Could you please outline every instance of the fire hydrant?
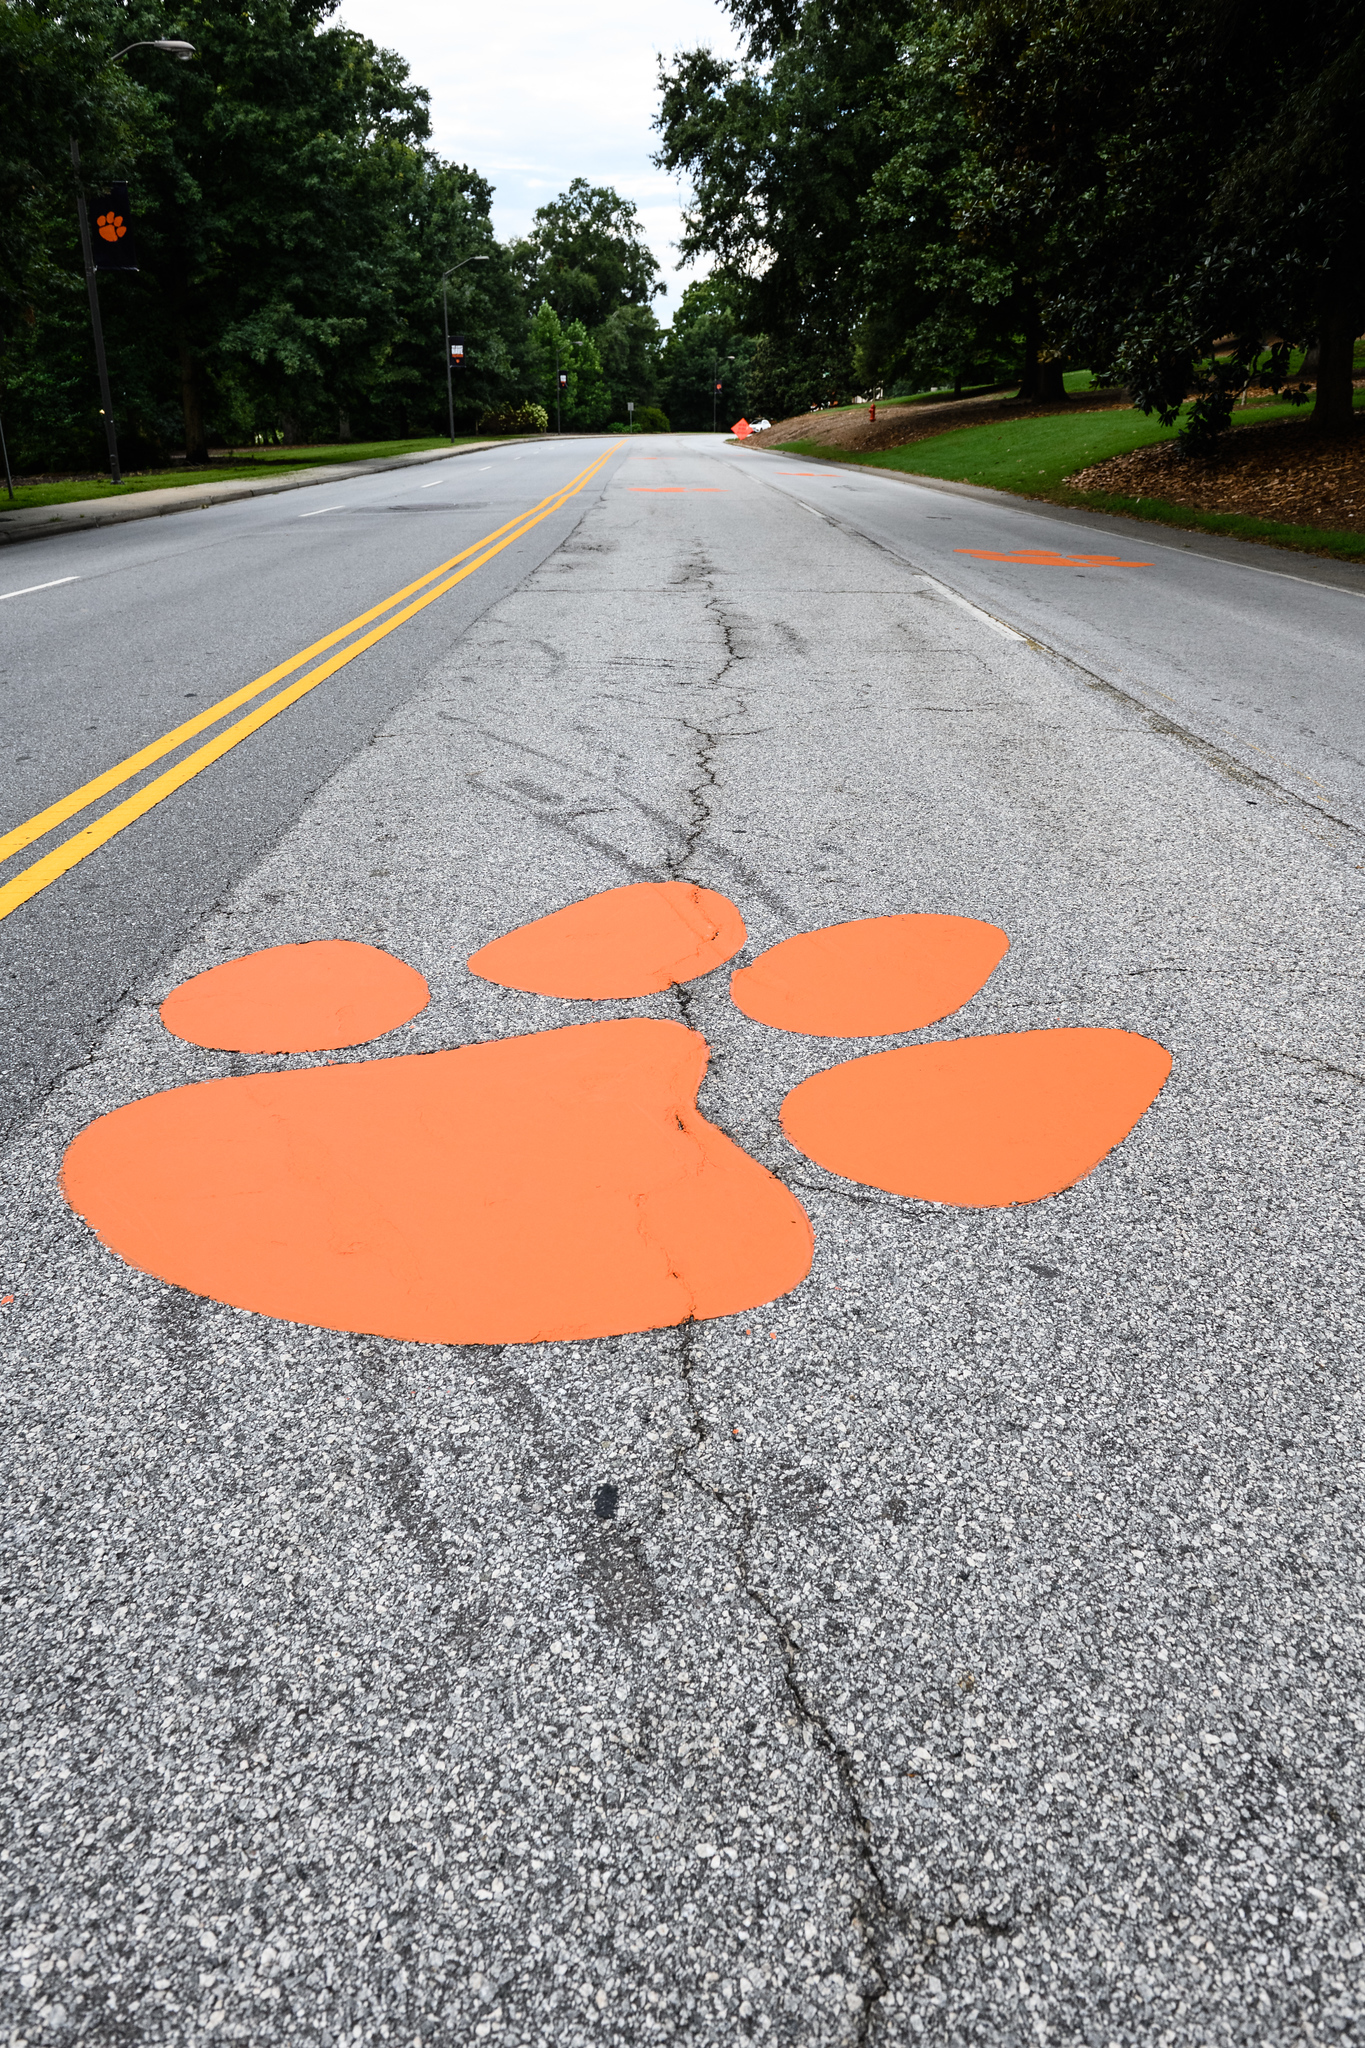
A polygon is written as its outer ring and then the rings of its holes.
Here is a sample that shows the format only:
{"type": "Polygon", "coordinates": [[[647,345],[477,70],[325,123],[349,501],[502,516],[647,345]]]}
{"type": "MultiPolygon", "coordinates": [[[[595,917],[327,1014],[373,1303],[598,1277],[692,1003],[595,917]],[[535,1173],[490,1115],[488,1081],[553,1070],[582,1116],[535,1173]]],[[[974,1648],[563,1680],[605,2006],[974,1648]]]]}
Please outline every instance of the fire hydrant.
{"type": "Polygon", "coordinates": [[[875,401],[869,405],[869,411],[868,413],[869,421],[875,423],[876,413],[876,408],[875,401]]]}

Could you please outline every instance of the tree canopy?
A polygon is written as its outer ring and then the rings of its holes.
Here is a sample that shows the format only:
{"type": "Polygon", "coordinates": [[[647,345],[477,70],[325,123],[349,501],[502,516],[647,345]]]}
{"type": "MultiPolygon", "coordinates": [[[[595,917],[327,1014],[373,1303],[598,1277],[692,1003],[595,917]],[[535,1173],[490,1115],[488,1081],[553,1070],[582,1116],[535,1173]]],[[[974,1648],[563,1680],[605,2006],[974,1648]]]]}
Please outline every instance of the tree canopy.
{"type": "Polygon", "coordinates": [[[510,249],[493,236],[491,184],[475,169],[442,161],[430,148],[427,97],[400,56],[339,25],[333,0],[261,0],[227,11],[201,0],[0,0],[0,404],[20,467],[94,464],[102,439],[69,148],[76,139],[85,193],[127,180],[139,270],[100,278],[99,290],[120,441],[127,461],[162,459],[175,446],[200,459],[210,443],[403,436],[444,430],[447,410],[441,279],[446,272],[451,331],[465,336],[467,360],[456,381],[457,420],[469,428],[484,411],[524,399],[548,401],[539,308],[547,303],[572,339],[575,401],[566,425],[599,426],[656,397],[660,331],[650,303],[663,288],[633,207],[612,190],[578,181],[539,213],[532,241],[510,249]],[[125,47],[169,36],[195,44],[193,61],[176,64],[152,49],[125,47]]]}
{"type": "Polygon", "coordinates": [[[926,383],[1013,366],[1028,393],[1059,393],[1064,362],[1123,379],[1143,406],[1170,416],[1192,386],[1212,427],[1233,386],[1258,372],[1282,383],[1292,342],[1318,350],[1317,417],[1330,424],[1349,416],[1351,341],[1365,323],[1360,212],[1365,130],[1358,113],[1365,74],[1365,9],[1310,0],[1293,20],[1254,0],[826,0],[729,0],[747,46],[736,63],[693,49],[662,68],[659,163],[691,181],[683,253],[714,258],[758,344],[759,378],[790,410],[857,383],[926,383]]]}

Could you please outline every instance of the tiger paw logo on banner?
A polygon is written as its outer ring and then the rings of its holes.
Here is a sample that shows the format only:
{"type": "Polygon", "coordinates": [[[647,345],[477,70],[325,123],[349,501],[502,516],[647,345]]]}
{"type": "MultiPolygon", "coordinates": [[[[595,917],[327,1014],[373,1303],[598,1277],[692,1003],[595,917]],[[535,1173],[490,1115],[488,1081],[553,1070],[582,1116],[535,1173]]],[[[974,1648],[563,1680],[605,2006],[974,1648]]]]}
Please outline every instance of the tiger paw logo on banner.
{"type": "MultiPolygon", "coordinates": [[[[710,1049],[699,1033],[671,1020],[630,1016],[444,1049],[200,1081],[135,1101],[96,1120],[67,1149],[62,1180],[68,1202],[128,1265],[219,1302],[299,1324],[438,1343],[517,1343],[623,1334],[746,1312],[801,1285],[815,1250],[811,1220],[795,1194],[697,1109],[710,1049]]],[[[1172,1066],[1168,1051],[1144,1036],[1114,1027],[1086,1026],[923,1041],[834,1061],[788,1092],[779,1125],[793,1149],[850,1183],[952,1206],[991,1208],[1055,1197],[1094,1171],[1151,1107],[1172,1066]]],[[[730,976],[731,1003],[756,1025],[823,1039],[864,1039],[918,1032],[969,1003],[1009,948],[999,928],[968,917],[916,914],[866,918],[787,938],[730,976]]],[[[192,1045],[257,1054],[321,1053],[372,1042],[425,1009],[430,991],[418,971],[376,947],[336,939],[270,948],[214,968],[173,989],[160,1010],[166,1029],[192,1045]]],[[[491,941],[468,960],[471,972],[500,986],[566,999],[608,1001],[659,993],[711,973],[737,955],[748,937],[738,908],[722,894],[689,883],[635,884],[590,897],[491,941]]]]}
{"type": "Polygon", "coordinates": [[[97,199],[90,201],[90,215],[94,229],[92,255],[94,268],[98,271],[136,272],[139,268],[131,231],[132,225],[127,183],[113,182],[97,199]]]}

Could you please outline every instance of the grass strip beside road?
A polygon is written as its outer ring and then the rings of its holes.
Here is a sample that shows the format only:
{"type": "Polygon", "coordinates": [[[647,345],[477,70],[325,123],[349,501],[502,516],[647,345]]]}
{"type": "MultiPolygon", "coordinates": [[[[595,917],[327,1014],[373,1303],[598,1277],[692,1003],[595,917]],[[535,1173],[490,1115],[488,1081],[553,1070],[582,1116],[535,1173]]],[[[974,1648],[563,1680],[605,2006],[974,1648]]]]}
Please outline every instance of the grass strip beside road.
{"type": "MultiPolygon", "coordinates": [[[[948,430],[899,448],[867,452],[843,452],[815,442],[792,441],[775,450],[986,487],[1048,502],[1121,514],[1163,524],[1262,541],[1351,561],[1365,560],[1365,535],[1296,525],[1240,514],[1211,512],[1155,498],[1069,490],[1065,479],[1089,465],[1174,436],[1176,430],[1126,407],[1096,412],[1061,413],[948,430]]],[[[1234,432],[1252,424],[1304,416],[1286,404],[1247,407],[1234,423],[1234,432]]],[[[1357,407],[1365,405],[1365,394],[1357,394],[1357,407]]]]}
{"type": "Polygon", "coordinates": [[[382,620],[162,774],[0,886],[0,920],[10,914],[358,656],[487,563],[576,495],[618,450],[613,446],[558,492],[371,609],[70,794],[0,839],[0,859],[8,858],[223,717],[374,619],[382,620]]]}
{"type": "MultiPolygon", "coordinates": [[[[263,480],[319,466],[385,459],[450,447],[449,436],[399,441],[269,450],[264,448],[255,454],[232,450],[224,460],[203,468],[180,467],[128,477],[117,487],[106,480],[57,480],[49,483],[16,486],[13,505],[7,496],[0,496],[0,511],[121,497],[167,488],[200,488],[205,485],[232,481],[263,480]]],[[[458,436],[456,446],[479,440],[480,436],[458,436]]]]}

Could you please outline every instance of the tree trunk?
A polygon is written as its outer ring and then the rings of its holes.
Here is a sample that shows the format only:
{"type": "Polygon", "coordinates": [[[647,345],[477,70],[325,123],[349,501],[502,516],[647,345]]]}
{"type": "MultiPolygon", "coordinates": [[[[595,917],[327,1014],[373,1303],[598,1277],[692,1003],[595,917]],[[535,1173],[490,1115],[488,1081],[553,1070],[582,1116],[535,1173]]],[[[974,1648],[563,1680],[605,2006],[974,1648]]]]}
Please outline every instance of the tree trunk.
{"type": "Polygon", "coordinates": [[[208,458],[207,438],[204,423],[197,363],[183,337],[179,345],[179,358],[186,459],[190,463],[206,463],[208,458]]]}
{"type": "Polygon", "coordinates": [[[1039,370],[1038,352],[1041,340],[1040,327],[1036,313],[1031,305],[1026,309],[1024,323],[1024,360],[1021,370],[1017,398],[1021,400],[1038,398],[1039,370]]]}
{"type": "Polygon", "coordinates": [[[1063,400],[1067,397],[1064,381],[1062,357],[1053,357],[1039,363],[1037,367],[1037,397],[1040,401],[1051,402],[1063,400]]]}
{"type": "Polygon", "coordinates": [[[1344,308],[1337,306],[1323,312],[1319,329],[1317,380],[1312,422],[1315,429],[1331,433],[1342,433],[1350,430],[1353,418],[1352,372],[1355,324],[1344,308]]]}

